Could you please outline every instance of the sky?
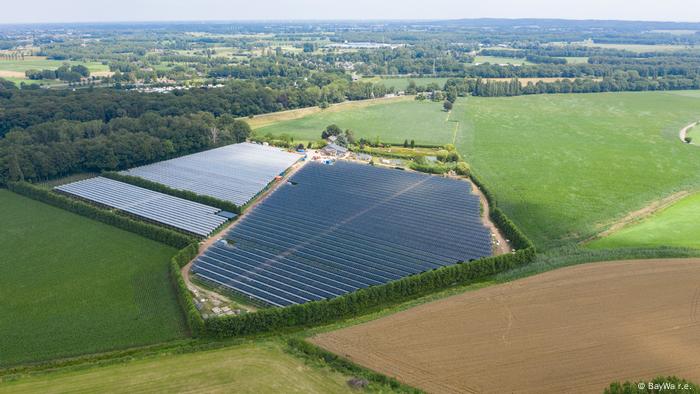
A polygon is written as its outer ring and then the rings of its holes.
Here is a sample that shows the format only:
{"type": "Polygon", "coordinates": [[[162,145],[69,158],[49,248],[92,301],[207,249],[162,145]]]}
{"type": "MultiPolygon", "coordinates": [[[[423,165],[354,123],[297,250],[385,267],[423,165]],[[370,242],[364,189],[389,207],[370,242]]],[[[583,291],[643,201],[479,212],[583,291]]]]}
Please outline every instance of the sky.
{"type": "Polygon", "coordinates": [[[272,0],[121,0],[106,2],[98,0],[33,0],[28,3],[14,0],[2,0],[0,7],[0,23],[90,22],[139,21],[250,20],[341,20],[392,19],[450,19],[490,17],[497,18],[546,18],[669,21],[700,22],[700,0],[293,0],[289,1],[272,0]]]}

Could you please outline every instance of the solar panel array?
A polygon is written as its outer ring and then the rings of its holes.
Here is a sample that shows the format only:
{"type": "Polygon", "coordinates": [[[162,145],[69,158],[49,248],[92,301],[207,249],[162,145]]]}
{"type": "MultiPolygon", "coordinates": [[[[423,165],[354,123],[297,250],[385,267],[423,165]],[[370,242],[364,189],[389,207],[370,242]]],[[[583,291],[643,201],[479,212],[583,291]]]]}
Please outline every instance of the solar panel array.
{"type": "Polygon", "coordinates": [[[299,154],[286,152],[278,148],[250,143],[240,143],[226,146],[131,169],[122,173],[139,177],[168,186],[175,189],[191,191],[201,195],[205,195],[232,202],[240,206],[246,203],[262,190],[277,176],[301,158],[299,154]]]}
{"type": "Polygon", "coordinates": [[[78,197],[121,210],[128,213],[198,235],[205,237],[229,219],[218,215],[220,209],[125,183],[102,177],[96,177],[56,187],[55,189],[78,197]]]}
{"type": "Polygon", "coordinates": [[[247,214],[222,240],[213,245],[195,261],[192,271],[205,279],[272,306],[283,306],[330,298],[370,286],[377,285],[436,268],[491,255],[492,247],[490,233],[481,223],[479,198],[471,193],[471,185],[464,181],[344,162],[330,166],[311,162],[292,177],[291,181],[281,187],[247,214]]]}

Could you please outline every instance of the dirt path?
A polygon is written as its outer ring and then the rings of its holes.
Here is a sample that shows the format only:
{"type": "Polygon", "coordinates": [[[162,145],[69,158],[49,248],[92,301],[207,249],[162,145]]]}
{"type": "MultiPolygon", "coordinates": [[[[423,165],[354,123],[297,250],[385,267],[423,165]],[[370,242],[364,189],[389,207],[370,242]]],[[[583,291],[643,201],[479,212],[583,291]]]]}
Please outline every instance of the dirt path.
{"type": "MultiPolygon", "coordinates": [[[[282,185],[294,174],[308,162],[308,161],[298,162],[294,164],[283,178],[275,183],[266,191],[247,206],[244,213],[238,219],[234,221],[225,228],[215,235],[208,238],[199,244],[199,252],[197,256],[183,267],[181,271],[185,283],[190,291],[206,295],[213,299],[226,303],[231,303],[230,299],[218,293],[202,288],[191,281],[190,274],[191,267],[195,260],[201,255],[214,243],[222,239],[223,235],[235,227],[245,213],[250,211],[269,196],[272,192],[282,185]]],[[[313,151],[308,151],[309,158],[316,153],[313,151]]]]}
{"type": "Polygon", "coordinates": [[[612,381],[645,380],[661,375],[677,375],[693,381],[700,380],[700,278],[700,259],[664,259],[591,263],[564,268],[427,303],[380,319],[315,336],[311,341],[356,363],[432,393],[601,393],[612,381]]]}
{"type": "Polygon", "coordinates": [[[490,205],[483,192],[477,187],[475,183],[470,181],[473,193],[479,196],[483,209],[482,218],[482,222],[488,229],[497,242],[494,246],[494,254],[499,255],[511,252],[513,250],[511,245],[498,228],[492,221],[489,215],[490,209],[490,205]]]}
{"type": "Polygon", "coordinates": [[[688,131],[700,123],[700,122],[695,122],[688,125],[680,130],[679,135],[680,140],[684,143],[686,143],[686,139],[688,131]]]}
{"type": "Polygon", "coordinates": [[[618,231],[632,223],[633,223],[650,216],[659,211],[671,205],[690,194],[690,191],[680,191],[662,199],[651,203],[640,210],[634,211],[615,223],[606,230],[582,242],[584,243],[589,242],[595,239],[602,238],[618,231]]]}

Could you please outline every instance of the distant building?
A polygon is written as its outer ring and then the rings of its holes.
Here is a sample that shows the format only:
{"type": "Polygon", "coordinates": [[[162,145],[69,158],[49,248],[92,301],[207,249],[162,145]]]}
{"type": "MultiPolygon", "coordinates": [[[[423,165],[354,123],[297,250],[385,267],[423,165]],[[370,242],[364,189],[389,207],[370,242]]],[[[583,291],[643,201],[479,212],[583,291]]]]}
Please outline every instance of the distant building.
{"type": "Polygon", "coordinates": [[[326,155],[339,157],[344,155],[348,153],[348,149],[339,145],[332,143],[331,143],[322,148],[321,152],[326,155]]]}

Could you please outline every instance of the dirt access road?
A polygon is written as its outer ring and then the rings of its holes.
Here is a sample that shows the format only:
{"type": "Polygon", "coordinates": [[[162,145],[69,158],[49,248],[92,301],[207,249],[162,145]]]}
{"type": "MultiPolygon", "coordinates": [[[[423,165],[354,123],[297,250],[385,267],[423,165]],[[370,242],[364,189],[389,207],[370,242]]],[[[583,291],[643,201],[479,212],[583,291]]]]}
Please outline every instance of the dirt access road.
{"type": "Polygon", "coordinates": [[[394,377],[403,382],[433,393],[599,393],[613,381],[647,379],[662,375],[676,375],[697,382],[700,378],[700,259],[676,259],[593,263],[565,268],[504,284],[466,293],[423,305],[378,320],[313,337],[312,342],[364,366],[394,377]]]}

